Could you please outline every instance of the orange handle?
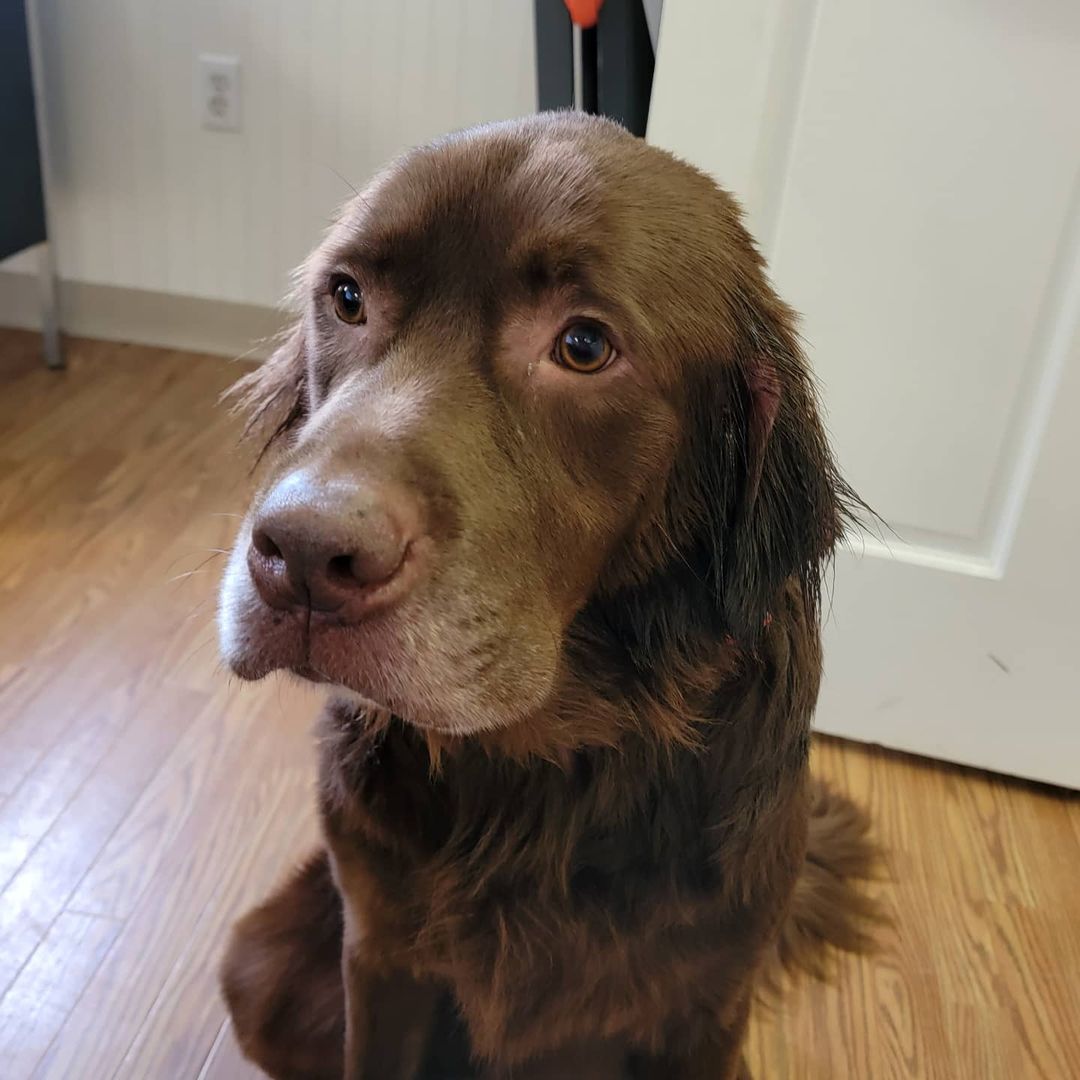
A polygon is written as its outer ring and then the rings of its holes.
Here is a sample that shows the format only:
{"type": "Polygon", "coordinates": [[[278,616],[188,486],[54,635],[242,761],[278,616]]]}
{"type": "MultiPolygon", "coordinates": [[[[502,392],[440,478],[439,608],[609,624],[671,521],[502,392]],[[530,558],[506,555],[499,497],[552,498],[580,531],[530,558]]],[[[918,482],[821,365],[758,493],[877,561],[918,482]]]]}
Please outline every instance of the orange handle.
{"type": "Polygon", "coordinates": [[[572,22],[583,29],[587,29],[595,26],[598,20],[598,16],[604,0],[563,0],[569,12],[572,22]]]}

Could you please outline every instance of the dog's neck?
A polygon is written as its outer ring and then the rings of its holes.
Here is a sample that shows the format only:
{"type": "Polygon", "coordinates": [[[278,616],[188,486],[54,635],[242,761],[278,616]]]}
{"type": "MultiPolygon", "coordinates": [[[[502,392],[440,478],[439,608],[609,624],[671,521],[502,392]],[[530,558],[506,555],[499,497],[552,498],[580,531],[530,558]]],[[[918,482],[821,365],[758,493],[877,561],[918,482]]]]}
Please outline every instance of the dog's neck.
{"type": "MultiPolygon", "coordinates": [[[[720,618],[710,617],[700,588],[693,596],[670,580],[646,586],[635,604],[636,591],[608,599],[596,598],[577,614],[565,635],[559,680],[548,702],[530,717],[463,735],[421,727],[349,691],[331,692],[340,702],[338,714],[365,728],[377,739],[395,723],[421,743],[434,773],[442,762],[478,751],[496,762],[545,762],[567,769],[581,752],[624,747],[628,740],[657,760],[678,750],[701,746],[713,725],[726,723],[732,702],[738,702],[753,684],[776,678],[776,669],[795,661],[800,672],[810,675],[812,709],[820,660],[819,632],[793,579],[776,598],[776,613],[764,617],[759,638],[752,642],[735,641],[720,618]]],[[[788,733],[773,733],[783,741],[788,733]]],[[[794,734],[805,742],[805,733],[794,734]]]]}
{"type": "Polygon", "coordinates": [[[804,625],[801,609],[783,611],[775,627],[770,615],[760,642],[751,648],[736,642],[720,626],[651,641],[647,650],[636,651],[620,626],[613,624],[602,609],[592,608],[575,621],[566,638],[560,681],[548,702],[533,715],[501,726],[463,735],[422,728],[352,693],[340,695],[340,715],[369,730],[375,738],[396,724],[422,743],[435,773],[443,761],[478,751],[492,759],[524,764],[536,760],[569,769],[580,752],[624,747],[628,740],[657,759],[676,750],[700,746],[710,725],[724,721],[730,702],[772,667],[777,651],[786,659],[790,636],[817,646],[816,628],[804,625]]]}
{"type": "MultiPolygon", "coordinates": [[[[321,721],[321,806],[328,837],[357,834],[404,866],[421,865],[452,846],[462,856],[475,852],[477,877],[485,875],[487,844],[500,843],[519,861],[543,857],[551,866],[516,865],[515,873],[564,878],[593,875],[585,885],[610,890],[640,864],[659,879],[675,875],[690,885],[709,867],[707,857],[695,846],[707,832],[713,845],[757,835],[746,823],[768,817],[777,803],[796,796],[805,775],[819,658],[816,629],[779,612],[754,653],[718,640],[711,663],[700,657],[667,657],[649,684],[593,647],[587,650],[593,669],[569,675],[549,709],[499,730],[468,736],[437,736],[381,711],[372,713],[343,699],[329,705],[321,721]],[[670,823],[685,823],[690,832],[676,836],[665,831],[670,823]]],[[[730,858],[746,855],[741,846],[730,858]]]]}

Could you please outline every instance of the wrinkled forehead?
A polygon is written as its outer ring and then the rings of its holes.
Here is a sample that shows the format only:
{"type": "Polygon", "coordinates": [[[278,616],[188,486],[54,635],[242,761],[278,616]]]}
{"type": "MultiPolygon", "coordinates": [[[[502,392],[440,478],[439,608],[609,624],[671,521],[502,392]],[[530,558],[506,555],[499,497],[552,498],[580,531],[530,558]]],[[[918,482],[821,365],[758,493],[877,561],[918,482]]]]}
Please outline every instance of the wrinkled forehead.
{"type": "Polygon", "coordinates": [[[380,176],[348,206],[315,259],[324,268],[349,267],[371,285],[385,285],[417,305],[436,294],[443,298],[509,298],[560,287],[586,294],[599,291],[603,265],[615,255],[611,248],[620,231],[612,227],[619,195],[605,180],[602,162],[594,150],[573,139],[526,140],[494,137],[480,140],[449,140],[410,154],[380,176]]]}

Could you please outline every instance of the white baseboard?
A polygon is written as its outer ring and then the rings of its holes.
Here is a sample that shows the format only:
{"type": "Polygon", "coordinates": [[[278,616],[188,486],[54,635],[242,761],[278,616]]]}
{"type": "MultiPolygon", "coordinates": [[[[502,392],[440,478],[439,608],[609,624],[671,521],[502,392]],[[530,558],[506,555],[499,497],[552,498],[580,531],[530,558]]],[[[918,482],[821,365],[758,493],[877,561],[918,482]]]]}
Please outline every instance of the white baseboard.
{"type": "MultiPolygon", "coordinates": [[[[213,354],[233,358],[246,354],[259,359],[267,354],[275,335],[284,327],[288,317],[279,311],[250,305],[63,280],[60,284],[60,325],[64,334],[213,354]]],[[[4,268],[0,273],[0,327],[40,330],[42,324],[37,276],[4,268]]]]}

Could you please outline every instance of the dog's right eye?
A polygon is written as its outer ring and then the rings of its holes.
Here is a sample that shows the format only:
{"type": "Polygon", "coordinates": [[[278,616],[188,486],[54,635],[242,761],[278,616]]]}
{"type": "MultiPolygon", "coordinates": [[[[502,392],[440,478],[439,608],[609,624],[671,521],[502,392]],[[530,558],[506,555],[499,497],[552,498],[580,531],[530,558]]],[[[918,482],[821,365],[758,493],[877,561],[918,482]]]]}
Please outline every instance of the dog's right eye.
{"type": "Polygon", "coordinates": [[[332,294],[335,313],[339,319],[346,323],[356,325],[366,321],[366,313],[363,293],[356,281],[347,277],[338,277],[332,284],[332,294]]]}
{"type": "Polygon", "coordinates": [[[614,356],[614,349],[603,329],[594,323],[581,321],[570,325],[563,330],[556,342],[553,357],[558,364],[568,370],[581,374],[593,374],[602,370],[610,364],[614,356]]]}

